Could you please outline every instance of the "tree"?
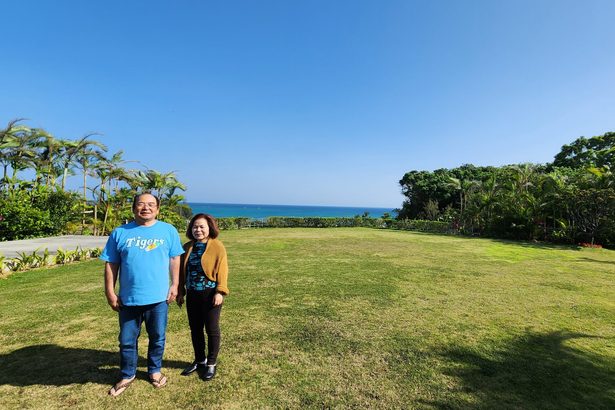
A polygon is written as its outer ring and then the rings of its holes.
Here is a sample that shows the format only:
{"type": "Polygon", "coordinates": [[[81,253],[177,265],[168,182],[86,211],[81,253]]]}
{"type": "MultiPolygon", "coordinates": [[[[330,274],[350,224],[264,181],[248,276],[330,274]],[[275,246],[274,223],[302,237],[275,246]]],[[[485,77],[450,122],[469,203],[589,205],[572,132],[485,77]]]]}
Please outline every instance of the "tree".
{"type": "Polygon", "coordinates": [[[40,150],[36,156],[32,161],[36,174],[36,181],[39,182],[43,181],[46,186],[56,185],[56,180],[62,171],[62,167],[60,162],[61,158],[61,149],[63,145],[61,141],[55,138],[49,133],[42,129],[33,129],[32,131],[37,134],[39,138],[36,144],[36,148],[40,150]]]}
{"type": "Polygon", "coordinates": [[[104,214],[101,232],[103,236],[106,230],[109,214],[112,208],[111,204],[113,195],[117,196],[119,188],[119,182],[123,180],[126,181],[129,176],[126,170],[122,166],[122,164],[136,161],[126,161],[122,159],[124,151],[120,150],[113,154],[110,158],[102,157],[98,160],[94,169],[96,175],[100,181],[100,185],[93,190],[93,194],[97,188],[99,193],[98,198],[99,203],[104,209],[104,214]],[[112,185],[115,180],[115,185],[113,189],[112,185]]]}
{"type": "MultiPolygon", "coordinates": [[[[183,229],[187,218],[191,215],[191,208],[183,203],[184,197],[175,192],[186,189],[185,185],[178,181],[174,172],[163,173],[153,170],[133,172],[123,167],[122,151],[117,152],[110,158],[105,158],[106,145],[92,139],[93,134],[88,134],[77,140],[56,139],[51,133],[39,128],[33,128],[20,124],[21,118],[9,122],[6,127],[0,130],[0,163],[3,168],[3,177],[0,181],[0,226],[2,235],[10,230],[12,239],[26,235],[38,236],[66,229],[68,225],[78,221],[78,194],[66,190],[67,175],[74,175],[74,170],[79,169],[83,176],[82,213],[81,224],[83,233],[85,226],[85,214],[88,208],[88,175],[99,179],[100,183],[90,189],[94,202],[94,231],[96,235],[98,227],[96,210],[105,209],[101,233],[105,233],[111,215],[115,222],[120,223],[133,217],[130,206],[133,195],[141,188],[154,190],[161,201],[161,215],[183,229]],[[34,170],[36,176],[31,180],[18,180],[18,173],[25,169],[34,170]],[[60,190],[56,189],[57,179],[61,176],[60,190]],[[130,188],[126,188],[122,183],[128,184],[130,188]]],[[[68,228],[70,233],[75,228],[68,228]]]]}
{"type": "Polygon", "coordinates": [[[86,135],[80,139],[75,141],[69,140],[61,140],[62,148],[62,163],[63,173],[61,189],[65,190],[66,179],[70,168],[79,163],[77,160],[83,151],[97,147],[106,152],[108,148],[100,142],[88,139],[91,137],[99,134],[93,133],[86,135]]]}
{"type": "Polygon", "coordinates": [[[40,137],[37,132],[25,126],[16,126],[6,133],[10,139],[10,145],[5,149],[3,154],[4,174],[4,182],[10,182],[9,190],[13,188],[17,178],[18,171],[25,169],[33,165],[34,160],[37,156],[37,152],[36,148],[40,137]],[[7,169],[9,165],[13,171],[10,180],[7,176],[7,169]]]}
{"type": "Polygon", "coordinates": [[[570,205],[567,199],[567,190],[569,190],[571,185],[570,180],[570,173],[575,172],[567,168],[555,168],[545,174],[541,182],[541,188],[543,195],[543,200],[545,203],[545,238],[547,238],[547,231],[550,230],[551,240],[572,240],[568,229],[569,223],[570,205]]]}
{"type": "Polygon", "coordinates": [[[18,145],[16,134],[26,131],[28,128],[17,124],[24,119],[16,119],[11,121],[10,121],[6,127],[0,131],[0,163],[3,167],[3,178],[0,184],[1,187],[7,180],[7,170],[10,163],[10,153],[9,149],[14,148],[18,145]]]}
{"type": "Polygon", "coordinates": [[[480,184],[479,181],[473,180],[462,180],[453,177],[449,177],[449,185],[456,191],[458,191],[459,197],[459,204],[460,214],[464,215],[463,214],[466,209],[469,197],[473,190],[480,184]]]}
{"type": "Polygon", "coordinates": [[[398,219],[416,219],[423,211],[428,201],[432,200],[437,202],[440,209],[444,208],[453,201],[454,189],[449,185],[451,174],[449,170],[445,169],[439,169],[432,172],[428,171],[411,171],[405,174],[399,182],[402,188],[402,193],[406,198],[398,214],[398,219]]]}
{"type": "Polygon", "coordinates": [[[187,187],[176,179],[175,170],[164,174],[151,169],[144,172],[139,170],[134,176],[135,182],[138,187],[151,192],[154,193],[161,202],[165,194],[170,194],[171,198],[177,189],[185,191],[187,187]]]}
{"type": "Polygon", "coordinates": [[[612,231],[613,223],[615,219],[615,182],[613,174],[608,166],[604,166],[599,168],[595,167],[588,168],[575,198],[576,202],[573,208],[573,213],[577,220],[577,227],[590,239],[592,246],[598,235],[602,241],[609,242],[615,241],[615,232],[612,231]]]}
{"type": "Polygon", "coordinates": [[[555,157],[552,166],[557,167],[583,168],[608,166],[613,169],[615,166],[615,132],[608,132],[602,135],[596,136],[590,138],[580,137],[571,143],[563,146],[560,151],[555,157]]]}
{"type": "MultiPolygon", "coordinates": [[[[93,172],[92,169],[94,164],[104,158],[102,154],[99,150],[93,148],[89,145],[84,145],[81,150],[77,153],[76,160],[79,166],[82,171],[83,177],[83,206],[82,229],[85,227],[85,216],[87,209],[87,177],[88,173],[93,172]]],[[[104,150],[107,148],[103,146],[104,150]]]]}
{"type": "Polygon", "coordinates": [[[429,220],[437,220],[438,217],[440,213],[437,202],[434,200],[430,200],[426,203],[425,207],[423,211],[424,219],[429,220]]]}

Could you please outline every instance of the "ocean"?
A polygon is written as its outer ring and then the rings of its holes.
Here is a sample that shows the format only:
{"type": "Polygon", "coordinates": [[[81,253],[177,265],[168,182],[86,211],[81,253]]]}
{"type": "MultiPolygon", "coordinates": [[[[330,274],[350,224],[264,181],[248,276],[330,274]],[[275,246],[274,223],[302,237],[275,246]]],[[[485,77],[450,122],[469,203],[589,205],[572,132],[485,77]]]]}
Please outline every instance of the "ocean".
{"type": "Polygon", "coordinates": [[[386,212],[394,216],[393,208],[351,207],[322,206],[282,205],[235,204],[204,203],[200,203],[188,202],[194,214],[199,213],[205,213],[210,214],[217,218],[228,217],[246,217],[254,219],[262,219],[273,216],[286,217],[353,217],[368,212],[370,217],[380,217],[386,212]]]}

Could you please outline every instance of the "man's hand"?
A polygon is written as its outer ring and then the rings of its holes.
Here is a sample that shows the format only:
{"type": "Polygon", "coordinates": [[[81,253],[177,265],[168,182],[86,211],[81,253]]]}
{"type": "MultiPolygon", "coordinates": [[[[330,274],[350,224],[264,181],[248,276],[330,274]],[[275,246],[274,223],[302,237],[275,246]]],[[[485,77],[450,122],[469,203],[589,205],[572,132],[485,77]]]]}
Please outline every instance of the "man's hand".
{"type": "Polygon", "coordinates": [[[171,278],[171,284],[167,298],[167,303],[169,304],[175,300],[178,295],[179,281],[180,256],[175,256],[170,258],[169,267],[169,271],[171,278]]]}
{"type": "Polygon", "coordinates": [[[169,289],[168,295],[167,298],[167,303],[169,304],[174,301],[175,301],[177,296],[178,296],[178,286],[176,285],[172,285],[169,289]]]}
{"type": "Polygon", "coordinates": [[[105,262],[104,275],[105,293],[108,303],[114,311],[119,312],[122,303],[119,297],[115,292],[115,286],[117,279],[120,265],[119,263],[115,263],[105,262]]]}
{"type": "Polygon", "coordinates": [[[108,303],[114,311],[119,312],[119,311],[121,307],[121,301],[119,297],[114,293],[110,294],[112,295],[107,295],[107,299],[108,303]]]}
{"type": "Polygon", "coordinates": [[[179,307],[181,308],[184,303],[184,295],[180,294],[176,297],[176,302],[179,307]]]}

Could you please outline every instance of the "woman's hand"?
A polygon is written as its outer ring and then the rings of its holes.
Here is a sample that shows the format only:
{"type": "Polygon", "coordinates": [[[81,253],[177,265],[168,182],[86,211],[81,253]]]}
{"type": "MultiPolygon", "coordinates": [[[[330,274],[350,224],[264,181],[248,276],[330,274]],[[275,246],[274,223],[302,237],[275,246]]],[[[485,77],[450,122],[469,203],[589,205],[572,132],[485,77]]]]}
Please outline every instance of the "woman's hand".
{"type": "Polygon", "coordinates": [[[223,296],[221,293],[216,293],[213,298],[213,306],[216,307],[222,305],[224,297],[223,296]]]}
{"type": "Polygon", "coordinates": [[[176,298],[176,302],[179,307],[181,308],[184,303],[184,295],[180,293],[176,298]]]}

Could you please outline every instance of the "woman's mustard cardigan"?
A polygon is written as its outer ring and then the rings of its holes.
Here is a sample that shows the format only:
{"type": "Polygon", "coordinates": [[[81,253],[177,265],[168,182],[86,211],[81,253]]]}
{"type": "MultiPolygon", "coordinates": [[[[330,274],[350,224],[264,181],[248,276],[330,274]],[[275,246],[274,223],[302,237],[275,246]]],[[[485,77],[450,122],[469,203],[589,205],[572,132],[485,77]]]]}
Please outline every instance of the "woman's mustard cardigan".
{"type": "MultiPolygon", "coordinates": [[[[224,295],[229,295],[228,282],[228,266],[226,250],[221,241],[217,239],[209,239],[204,253],[201,258],[201,264],[206,277],[210,280],[217,283],[216,291],[224,295]]],[[[193,242],[191,241],[183,245],[185,253],[181,255],[179,286],[179,292],[185,295],[186,272],[186,266],[193,248],[193,242]]]]}

